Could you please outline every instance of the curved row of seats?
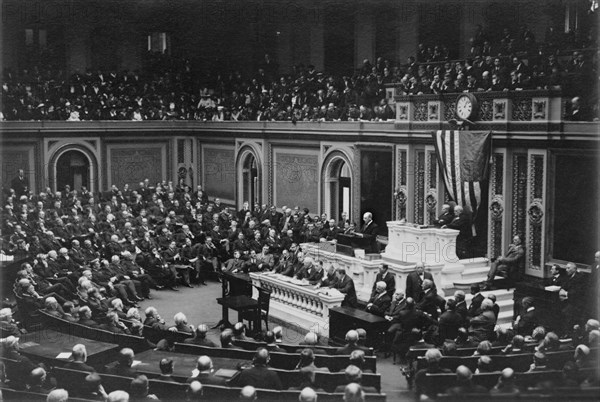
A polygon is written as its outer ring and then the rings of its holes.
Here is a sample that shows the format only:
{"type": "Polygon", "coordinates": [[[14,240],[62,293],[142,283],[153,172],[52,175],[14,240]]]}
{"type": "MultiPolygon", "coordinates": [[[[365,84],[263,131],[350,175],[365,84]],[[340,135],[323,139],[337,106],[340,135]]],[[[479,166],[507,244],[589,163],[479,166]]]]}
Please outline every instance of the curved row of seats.
{"type": "MultiPolygon", "coordinates": [[[[501,370],[507,367],[511,368],[516,372],[524,372],[528,370],[533,362],[534,356],[534,352],[528,353],[501,355],[490,355],[492,362],[492,368],[495,370],[501,370]]],[[[469,368],[473,373],[477,368],[478,359],[482,356],[443,356],[439,363],[440,367],[454,371],[458,366],[463,365],[469,368]]],[[[573,359],[574,354],[574,350],[567,350],[565,351],[549,352],[545,353],[547,361],[547,368],[555,370],[561,370],[566,362],[573,359]]],[[[427,368],[427,363],[424,357],[418,357],[416,370],[427,368]]]]}

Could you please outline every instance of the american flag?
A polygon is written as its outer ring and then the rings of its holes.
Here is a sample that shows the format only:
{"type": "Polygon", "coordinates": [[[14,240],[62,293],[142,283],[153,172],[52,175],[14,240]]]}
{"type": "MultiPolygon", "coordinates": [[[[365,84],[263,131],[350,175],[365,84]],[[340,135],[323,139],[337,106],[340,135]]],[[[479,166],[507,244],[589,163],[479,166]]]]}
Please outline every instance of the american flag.
{"type": "Polygon", "coordinates": [[[433,134],[436,152],[447,191],[451,200],[462,206],[469,207],[472,211],[473,221],[476,217],[477,209],[481,202],[481,182],[487,179],[488,171],[488,164],[491,153],[492,136],[490,131],[473,131],[439,130],[433,134]]]}

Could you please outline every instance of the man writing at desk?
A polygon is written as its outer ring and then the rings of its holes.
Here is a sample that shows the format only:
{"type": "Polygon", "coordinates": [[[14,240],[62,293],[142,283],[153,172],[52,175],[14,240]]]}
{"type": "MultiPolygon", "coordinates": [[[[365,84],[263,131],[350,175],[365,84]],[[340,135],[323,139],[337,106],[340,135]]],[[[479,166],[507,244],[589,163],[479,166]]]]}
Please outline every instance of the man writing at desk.
{"type": "Polygon", "coordinates": [[[361,227],[360,233],[356,233],[357,236],[369,239],[370,241],[369,249],[364,251],[367,253],[375,253],[379,252],[377,244],[378,225],[373,221],[371,212],[365,212],[363,216],[364,225],[361,227]]]}
{"type": "Polygon", "coordinates": [[[357,298],[354,283],[350,277],[346,275],[346,272],[344,268],[339,268],[336,272],[337,277],[337,281],[330,285],[329,287],[336,289],[345,295],[345,297],[341,305],[345,307],[350,307],[357,308],[357,298]]]}

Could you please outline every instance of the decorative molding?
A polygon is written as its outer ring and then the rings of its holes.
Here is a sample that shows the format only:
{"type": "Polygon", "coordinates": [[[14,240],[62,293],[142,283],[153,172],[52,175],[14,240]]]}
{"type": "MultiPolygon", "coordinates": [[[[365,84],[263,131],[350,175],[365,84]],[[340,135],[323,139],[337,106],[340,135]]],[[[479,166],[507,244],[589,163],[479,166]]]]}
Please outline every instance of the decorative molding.
{"type": "Polygon", "coordinates": [[[442,102],[440,101],[429,101],[427,105],[428,110],[427,119],[428,121],[432,121],[439,122],[441,119],[441,110],[442,102]]]}
{"type": "Polygon", "coordinates": [[[396,102],[396,120],[399,121],[408,121],[410,116],[410,103],[408,102],[396,102]]]}
{"type": "Polygon", "coordinates": [[[425,150],[416,150],[415,159],[415,186],[414,201],[415,205],[414,218],[414,223],[419,224],[424,224],[424,214],[425,192],[425,150]]]}
{"type": "Polygon", "coordinates": [[[501,195],[495,195],[492,199],[489,209],[490,209],[491,217],[492,221],[502,221],[504,209],[504,197],[501,195]]]}
{"type": "Polygon", "coordinates": [[[532,118],[535,122],[535,120],[548,120],[549,110],[548,112],[549,106],[549,98],[532,98],[532,118]]]}
{"type": "Polygon", "coordinates": [[[518,234],[523,235],[526,229],[526,215],[527,193],[527,155],[522,153],[515,153],[513,156],[513,161],[512,165],[513,169],[512,192],[512,214],[511,237],[513,237],[518,234]]]}
{"type": "Polygon", "coordinates": [[[531,225],[538,226],[542,224],[544,215],[544,211],[542,201],[541,199],[534,199],[530,204],[528,208],[528,213],[529,221],[531,225]]]}
{"type": "Polygon", "coordinates": [[[492,120],[495,121],[503,121],[503,122],[508,120],[508,99],[493,99],[493,109],[492,120]]]}

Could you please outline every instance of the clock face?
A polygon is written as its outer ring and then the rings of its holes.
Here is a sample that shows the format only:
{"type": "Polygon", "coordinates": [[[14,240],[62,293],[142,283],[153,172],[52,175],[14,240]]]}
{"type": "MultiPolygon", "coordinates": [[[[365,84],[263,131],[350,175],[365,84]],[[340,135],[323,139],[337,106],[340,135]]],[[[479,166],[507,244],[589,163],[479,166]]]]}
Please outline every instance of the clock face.
{"type": "Polygon", "coordinates": [[[473,111],[473,104],[470,98],[466,96],[462,96],[457,100],[456,109],[457,116],[461,118],[462,119],[468,119],[471,115],[473,111]]]}

